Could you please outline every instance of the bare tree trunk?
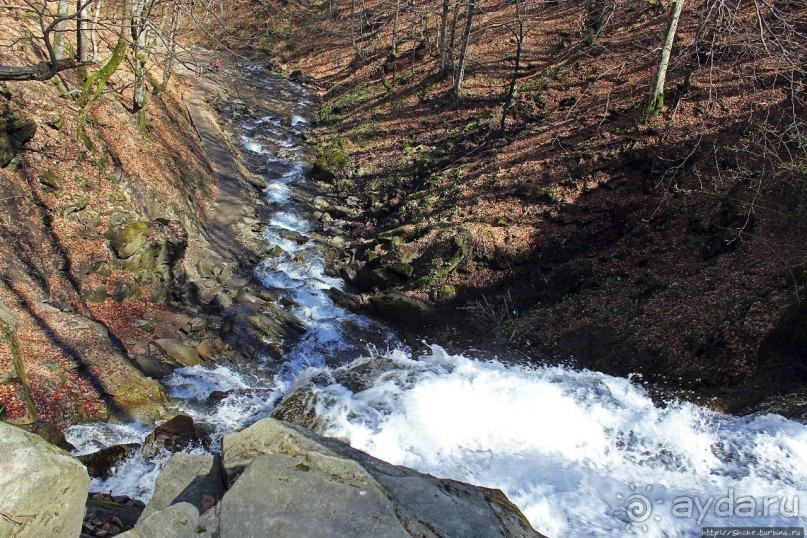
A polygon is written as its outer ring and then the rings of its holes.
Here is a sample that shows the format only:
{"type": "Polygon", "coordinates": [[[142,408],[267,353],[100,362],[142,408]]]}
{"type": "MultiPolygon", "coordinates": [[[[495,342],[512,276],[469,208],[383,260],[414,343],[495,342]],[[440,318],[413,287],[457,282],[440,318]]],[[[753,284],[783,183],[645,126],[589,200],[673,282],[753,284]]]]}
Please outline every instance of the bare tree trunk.
{"type": "Polygon", "coordinates": [[[399,24],[400,4],[400,0],[396,0],[395,9],[393,28],[392,39],[392,55],[395,56],[397,55],[397,48],[398,28],[399,24]]]}
{"type": "MultiPolygon", "coordinates": [[[[57,24],[53,44],[56,55],[56,59],[64,59],[64,46],[66,34],[66,21],[62,21],[57,24]]],[[[61,18],[68,16],[69,6],[69,0],[59,0],[57,12],[57,17],[61,18]]]]}
{"type": "Polygon", "coordinates": [[[103,4],[103,0],[96,0],[95,5],[95,10],[93,16],[92,24],[89,31],[90,35],[90,39],[92,44],[92,54],[91,58],[94,60],[98,55],[98,51],[97,34],[95,30],[99,22],[100,18],[101,11],[103,4]]]}
{"type": "Polygon", "coordinates": [[[166,89],[171,75],[176,49],[176,42],[181,24],[181,7],[178,1],[173,5],[172,12],[171,24],[168,36],[168,45],[167,56],[165,61],[162,81],[161,86],[163,91],[166,89]]]}
{"type": "Polygon", "coordinates": [[[396,0],[395,9],[392,38],[391,57],[393,64],[393,71],[391,83],[394,86],[396,82],[397,74],[397,50],[398,30],[400,7],[400,0],[396,0]]]}
{"type": "Polygon", "coordinates": [[[651,119],[662,111],[664,104],[664,87],[671,51],[675,37],[683,5],[684,0],[675,0],[668,26],[664,45],[661,52],[658,64],[652,91],[646,109],[646,119],[651,119]]]}
{"type": "Polygon", "coordinates": [[[585,24],[586,36],[585,42],[587,46],[592,46],[602,29],[605,16],[605,12],[607,7],[607,0],[586,0],[585,4],[586,14],[586,20],[585,24]]]}
{"type": "Polygon", "coordinates": [[[523,44],[525,37],[524,18],[526,9],[526,5],[522,9],[522,4],[524,0],[516,0],[516,7],[517,17],[515,34],[516,42],[516,52],[514,60],[514,66],[509,86],[503,104],[500,125],[500,131],[504,134],[507,116],[512,104],[516,85],[519,73],[523,44]]]}
{"type": "Polygon", "coordinates": [[[447,44],[448,16],[450,8],[449,0],[442,0],[442,8],[440,24],[439,39],[439,63],[441,71],[445,72],[447,68],[447,44]]]}
{"type": "Polygon", "coordinates": [[[354,50],[355,50],[357,46],[356,33],[356,19],[355,14],[356,0],[351,0],[351,34],[352,42],[354,50]]]}
{"type": "Polygon", "coordinates": [[[146,102],[147,95],[146,88],[147,76],[146,62],[147,54],[148,18],[152,4],[150,0],[137,0],[133,5],[131,20],[132,44],[134,55],[134,82],[133,111],[136,113],[144,109],[146,102]]]}
{"type": "Polygon", "coordinates": [[[466,63],[467,57],[467,53],[469,42],[475,5],[475,0],[468,0],[466,15],[466,24],[464,29],[457,73],[454,83],[454,93],[456,97],[461,97],[466,63]]]}
{"type": "Polygon", "coordinates": [[[77,49],[77,57],[79,62],[84,63],[89,60],[89,35],[90,30],[89,19],[87,18],[87,14],[90,10],[91,4],[84,3],[83,0],[77,0],[77,49]]]}
{"type": "Polygon", "coordinates": [[[365,38],[364,31],[367,25],[367,16],[366,5],[365,0],[361,0],[361,5],[359,17],[359,41],[360,45],[359,52],[360,56],[365,57],[365,52],[364,48],[365,46],[365,38]]]}
{"type": "Polygon", "coordinates": [[[456,34],[456,30],[459,18],[460,4],[461,0],[456,0],[454,5],[451,25],[450,36],[447,53],[448,55],[448,63],[447,68],[453,73],[455,69],[456,60],[455,55],[456,34]]]}

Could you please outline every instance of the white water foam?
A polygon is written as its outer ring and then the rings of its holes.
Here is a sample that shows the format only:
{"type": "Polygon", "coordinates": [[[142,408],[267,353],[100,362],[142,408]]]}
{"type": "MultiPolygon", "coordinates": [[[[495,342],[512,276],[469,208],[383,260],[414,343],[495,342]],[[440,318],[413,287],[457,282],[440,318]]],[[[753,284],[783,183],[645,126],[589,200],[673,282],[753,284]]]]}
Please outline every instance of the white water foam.
{"type": "MultiPolygon", "coordinates": [[[[807,427],[777,416],[729,417],[688,404],[655,405],[643,389],[627,380],[587,371],[578,372],[559,367],[533,369],[452,356],[435,346],[417,361],[401,350],[388,353],[395,367],[381,373],[368,389],[354,393],[338,383],[316,389],[323,433],[349,440],[352,445],[388,461],[438,475],[501,489],[521,508],[536,528],[550,536],[700,536],[700,525],[762,525],[805,526],[805,516],[786,517],[794,499],[807,500],[807,427]],[[766,515],[722,517],[715,511],[719,500],[730,495],[762,501],[776,497],[790,501],[766,515]],[[697,510],[689,517],[676,517],[671,510],[675,500],[684,498],[710,504],[702,521],[697,510]],[[638,519],[635,502],[648,501],[646,517],[638,519]]],[[[325,290],[341,287],[341,281],[324,275],[324,262],[313,240],[300,244],[283,236],[281,229],[301,232],[308,225],[291,206],[289,184],[305,178],[305,165],[286,156],[269,156],[267,166],[283,174],[266,198],[285,206],[265,232],[267,242],[283,247],[284,255],[264,261],[255,271],[266,287],[282,289],[296,304],[291,311],[308,325],[305,333],[286,357],[285,363],[260,380],[224,367],[179,369],[168,382],[172,395],[186,399],[179,407],[213,432],[213,438],[268,414],[278,396],[318,372],[333,373],[323,365],[336,354],[353,354],[361,343],[349,328],[371,329],[372,322],[334,305],[325,290]],[[215,389],[228,393],[211,409],[207,399],[215,389]]],[[[161,462],[134,458],[123,463],[110,481],[94,483],[93,488],[147,498],[161,462]]],[[[72,430],[67,438],[86,449],[144,437],[146,428],[133,426],[131,431],[105,430],[90,431],[72,430]]],[[[276,122],[266,115],[242,142],[270,148],[287,139],[275,133],[276,122]]],[[[385,342],[395,339],[376,327],[385,342]]]]}
{"type": "MultiPolygon", "coordinates": [[[[116,495],[124,495],[148,502],[153,495],[156,478],[172,454],[164,450],[151,458],[144,458],[138,449],[136,453],[113,468],[108,478],[102,479],[95,478],[91,480],[90,491],[107,493],[111,492],[116,495]]],[[[208,454],[203,448],[194,448],[182,452],[193,454],[208,454]]]]}
{"type": "Polygon", "coordinates": [[[75,455],[82,455],[91,453],[111,445],[138,443],[142,443],[151,428],[141,422],[135,422],[127,424],[92,423],[71,426],[64,431],[67,441],[76,447],[75,455]]]}
{"type": "Polygon", "coordinates": [[[184,400],[179,405],[179,410],[193,418],[195,423],[204,426],[215,446],[224,434],[264,417],[270,413],[277,399],[285,392],[287,384],[277,376],[264,379],[236,371],[229,367],[221,365],[214,368],[206,368],[198,365],[177,369],[165,382],[170,396],[184,400]],[[224,394],[214,406],[208,405],[207,400],[215,390],[224,394]]]}
{"type": "Polygon", "coordinates": [[[295,213],[282,211],[278,211],[270,218],[270,225],[279,228],[302,233],[310,231],[310,224],[306,219],[295,213]]]}
{"type": "Polygon", "coordinates": [[[212,369],[197,365],[177,369],[164,383],[171,396],[184,399],[195,399],[200,400],[208,398],[212,392],[217,391],[225,392],[237,389],[244,389],[249,386],[243,375],[225,366],[220,365],[212,369]]]}
{"type": "Polygon", "coordinates": [[[243,147],[252,152],[258,154],[264,154],[267,152],[262,145],[249,138],[245,136],[242,136],[241,139],[243,147]]]}
{"type": "Polygon", "coordinates": [[[267,201],[279,204],[285,204],[289,202],[291,190],[288,186],[282,183],[276,182],[268,185],[264,192],[267,201]]]}
{"type": "Polygon", "coordinates": [[[531,369],[449,355],[436,345],[417,361],[398,351],[390,354],[397,367],[381,375],[371,388],[354,394],[340,384],[317,389],[317,413],[326,425],[319,433],[349,440],[351,445],[392,463],[409,466],[428,473],[501,489],[520,507],[536,529],[550,536],[700,536],[701,525],[805,526],[805,516],[788,517],[798,499],[807,500],[807,426],[776,416],[730,417],[684,402],[657,407],[639,385],[600,373],[555,367],[531,369]],[[776,499],[767,515],[748,516],[735,499],[752,497],[760,514],[765,500],[776,499]],[[649,510],[644,521],[628,512],[633,502],[647,500],[649,510]],[[735,500],[730,517],[721,517],[717,502],[731,495],[735,500]],[[704,506],[712,500],[701,521],[695,498],[704,506]],[[688,498],[692,509],[689,516],[682,512],[688,498]]]}

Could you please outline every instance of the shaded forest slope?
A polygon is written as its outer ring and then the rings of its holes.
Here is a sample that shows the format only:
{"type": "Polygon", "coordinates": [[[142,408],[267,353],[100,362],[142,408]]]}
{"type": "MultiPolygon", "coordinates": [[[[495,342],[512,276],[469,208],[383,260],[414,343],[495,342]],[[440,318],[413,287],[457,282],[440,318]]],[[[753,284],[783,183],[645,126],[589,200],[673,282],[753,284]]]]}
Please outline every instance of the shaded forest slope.
{"type": "MultiPolygon", "coordinates": [[[[151,420],[166,415],[167,398],[161,385],[155,380],[163,351],[154,345],[155,340],[196,340],[209,335],[199,317],[206,312],[198,298],[222,288],[208,285],[214,276],[204,275],[198,260],[204,259],[208,270],[224,256],[209,236],[219,186],[183,100],[192,90],[177,74],[168,87],[149,76],[147,105],[136,115],[132,109],[133,77],[125,59],[95,100],[84,101],[85,71],[67,69],[49,81],[6,82],[0,85],[0,132],[3,152],[0,173],[0,370],[0,420],[27,423],[37,418],[62,427],[82,421],[110,418],[151,420]],[[26,373],[21,373],[11,357],[19,349],[26,373]]],[[[33,65],[42,60],[36,17],[11,8],[0,13],[4,31],[0,49],[0,66],[33,65]]],[[[114,54],[118,29],[110,22],[111,29],[99,29],[97,59],[87,71],[97,73],[114,54]]],[[[111,3],[104,15],[114,22],[119,5],[111,3]]],[[[149,62],[151,73],[163,73],[161,64],[149,62]]],[[[231,236],[234,250],[239,239],[231,236]]]]}
{"type": "Polygon", "coordinates": [[[355,258],[335,268],[367,294],[392,288],[437,303],[456,328],[472,322],[469,333],[484,342],[494,338],[536,361],[566,361],[616,374],[638,373],[687,397],[707,397],[713,406],[736,411],[771,408],[798,415],[807,376],[804,297],[807,253],[804,239],[807,167],[804,82],[807,12],[803,1],[725,3],[719,0],[686,2],[672,48],[663,107],[655,117],[645,111],[671,11],[670,4],[650,1],[582,2],[480,1],[474,4],[461,97],[455,95],[468,4],[434,1],[241,2],[222,15],[218,44],[261,51],[278,71],[315,82],[324,94],[316,132],[319,156],[315,172],[321,188],[361,206],[352,222],[355,258]],[[447,69],[441,69],[441,38],[457,20],[447,69]],[[447,31],[441,32],[444,5],[447,9],[447,31]]]}

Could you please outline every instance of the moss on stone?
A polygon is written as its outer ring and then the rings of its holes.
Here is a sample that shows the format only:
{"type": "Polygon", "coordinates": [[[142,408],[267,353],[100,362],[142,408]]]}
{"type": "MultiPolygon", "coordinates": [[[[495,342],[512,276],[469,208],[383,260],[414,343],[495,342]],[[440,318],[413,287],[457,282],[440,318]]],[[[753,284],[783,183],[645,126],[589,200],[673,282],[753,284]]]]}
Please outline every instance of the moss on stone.
{"type": "Polygon", "coordinates": [[[323,181],[332,181],[345,172],[350,165],[350,158],[346,153],[338,149],[330,149],[320,153],[315,160],[312,174],[315,179],[323,181]]]}
{"type": "Polygon", "coordinates": [[[441,303],[450,301],[456,297],[456,288],[452,285],[445,284],[441,286],[435,291],[434,296],[436,302],[441,303]]]}
{"type": "Polygon", "coordinates": [[[130,257],[143,247],[146,239],[146,234],[149,229],[148,225],[140,221],[133,221],[119,228],[111,227],[106,235],[110,241],[110,245],[120,259],[125,259],[130,257]]]}

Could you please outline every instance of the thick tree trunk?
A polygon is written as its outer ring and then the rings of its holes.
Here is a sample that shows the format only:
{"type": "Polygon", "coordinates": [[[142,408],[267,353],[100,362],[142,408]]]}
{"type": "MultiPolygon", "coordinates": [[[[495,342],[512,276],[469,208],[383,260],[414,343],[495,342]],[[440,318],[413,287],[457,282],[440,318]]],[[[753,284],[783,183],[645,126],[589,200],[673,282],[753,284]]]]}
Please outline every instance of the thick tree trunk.
{"type": "Polygon", "coordinates": [[[462,93],[467,55],[473,17],[473,13],[475,6],[474,0],[468,0],[466,16],[466,24],[464,29],[457,73],[454,83],[454,92],[455,96],[460,97],[462,93]]]}
{"type": "Polygon", "coordinates": [[[651,119],[662,111],[664,104],[664,88],[671,51],[675,37],[683,5],[684,0],[675,0],[668,26],[664,45],[661,52],[651,94],[646,109],[646,115],[647,119],[651,119]]]}

